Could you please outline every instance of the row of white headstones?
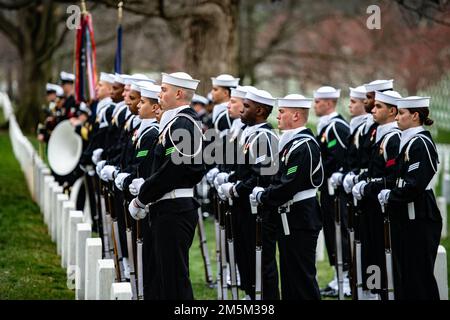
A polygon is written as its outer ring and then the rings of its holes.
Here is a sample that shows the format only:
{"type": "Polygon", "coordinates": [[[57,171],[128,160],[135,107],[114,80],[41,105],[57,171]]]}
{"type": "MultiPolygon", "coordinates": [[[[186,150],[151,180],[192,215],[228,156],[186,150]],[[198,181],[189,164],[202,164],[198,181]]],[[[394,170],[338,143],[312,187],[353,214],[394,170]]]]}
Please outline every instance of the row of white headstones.
{"type": "Polygon", "coordinates": [[[129,300],[133,299],[131,286],[129,282],[116,282],[116,277],[114,259],[102,259],[102,242],[100,238],[92,236],[92,226],[90,214],[75,209],[75,199],[71,199],[67,194],[63,193],[63,188],[56,182],[49,169],[39,156],[29,141],[23,134],[14,116],[8,96],[0,92],[0,103],[6,118],[9,122],[9,133],[14,153],[24,173],[33,200],[38,204],[52,241],[56,243],[57,254],[61,257],[61,266],[67,270],[67,285],[69,289],[75,290],[75,298],[79,300],[129,300]]]}
{"type": "MultiPolygon", "coordinates": [[[[131,286],[129,282],[115,282],[115,270],[114,259],[102,259],[102,240],[98,238],[92,238],[92,224],[89,212],[75,210],[75,199],[70,199],[68,195],[63,193],[62,187],[56,182],[51,174],[50,170],[38,155],[29,141],[22,133],[11,110],[11,106],[7,95],[0,93],[0,104],[4,109],[5,117],[9,119],[10,136],[15,155],[21,166],[33,198],[40,208],[52,239],[57,244],[57,252],[61,257],[61,266],[67,269],[68,287],[75,289],[75,299],[133,299],[131,286]]],[[[447,238],[447,206],[450,202],[450,145],[438,144],[438,149],[440,161],[437,172],[431,183],[434,190],[439,183],[441,194],[436,198],[443,220],[443,225],[441,238],[447,238]]],[[[435,274],[439,287],[441,299],[448,300],[448,289],[446,252],[444,246],[439,246],[435,268],[435,274]]],[[[320,232],[316,250],[316,261],[323,261],[325,257],[325,249],[323,232],[320,232]]]]}

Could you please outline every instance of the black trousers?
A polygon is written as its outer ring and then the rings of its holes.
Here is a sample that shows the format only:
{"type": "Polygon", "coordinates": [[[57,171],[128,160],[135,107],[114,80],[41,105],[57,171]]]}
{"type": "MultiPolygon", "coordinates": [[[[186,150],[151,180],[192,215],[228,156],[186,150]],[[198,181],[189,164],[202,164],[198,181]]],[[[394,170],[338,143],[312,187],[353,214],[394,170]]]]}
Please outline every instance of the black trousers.
{"type": "MultiPolygon", "coordinates": [[[[330,264],[332,266],[336,266],[336,245],[335,222],[335,196],[330,196],[326,189],[322,189],[320,195],[320,201],[325,242],[330,264]]],[[[340,196],[340,213],[342,249],[344,271],[349,270],[350,254],[348,230],[348,220],[346,204],[346,196],[341,193],[340,196]]]]}
{"type": "MultiPolygon", "coordinates": [[[[238,221],[239,225],[236,226],[236,250],[238,266],[240,273],[242,286],[246,293],[253,299],[255,298],[256,260],[255,256],[256,238],[256,215],[252,214],[249,201],[235,201],[233,206],[234,215],[238,215],[238,221]]],[[[262,209],[262,238],[263,242],[262,257],[262,278],[263,300],[278,300],[280,297],[278,286],[278,269],[276,261],[276,248],[277,232],[276,217],[267,210],[262,209]]]]}
{"type": "MultiPolygon", "coordinates": [[[[128,252],[126,232],[126,223],[125,219],[128,219],[129,224],[133,220],[128,212],[128,208],[124,208],[124,204],[123,203],[124,199],[123,192],[118,189],[114,183],[113,187],[114,193],[112,204],[114,205],[114,210],[118,225],[119,233],[120,247],[122,252],[122,256],[128,258],[128,252]]],[[[136,233],[132,231],[133,237],[135,237],[136,233]]]]}
{"type": "Polygon", "coordinates": [[[189,277],[189,250],[192,244],[198,219],[197,209],[180,212],[174,212],[166,211],[162,202],[157,209],[151,209],[150,221],[151,225],[150,232],[152,240],[150,254],[150,280],[149,299],[166,300],[191,300],[194,298],[191,283],[189,277]]]}
{"type": "Polygon", "coordinates": [[[281,289],[281,295],[283,300],[320,300],[320,293],[318,284],[316,278],[316,247],[320,228],[312,228],[308,224],[308,216],[320,215],[320,208],[316,199],[307,200],[295,210],[291,209],[287,216],[289,226],[290,234],[286,236],[283,231],[280,217],[278,217],[280,234],[279,239],[280,265],[281,289]]]}
{"type": "Polygon", "coordinates": [[[394,264],[394,281],[396,300],[439,300],[439,293],[434,273],[434,267],[441,234],[442,222],[422,219],[400,221],[393,219],[391,224],[392,240],[392,249],[394,264]]]}
{"type": "Polygon", "coordinates": [[[361,231],[362,266],[363,278],[363,287],[367,289],[367,280],[371,275],[367,269],[370,266],[375,266],[379,267],[381,274],[381,290],[377,289],[373,290],[372,291],[381,295],[382,299],[387,299],[387,291],[382,289],[386,289],[387,280],[386,273],[386,267],[384,243],[384,216],[381,211],[381,208],[378,201],[372,198],[364,199],[361,217],[361,231]]]}

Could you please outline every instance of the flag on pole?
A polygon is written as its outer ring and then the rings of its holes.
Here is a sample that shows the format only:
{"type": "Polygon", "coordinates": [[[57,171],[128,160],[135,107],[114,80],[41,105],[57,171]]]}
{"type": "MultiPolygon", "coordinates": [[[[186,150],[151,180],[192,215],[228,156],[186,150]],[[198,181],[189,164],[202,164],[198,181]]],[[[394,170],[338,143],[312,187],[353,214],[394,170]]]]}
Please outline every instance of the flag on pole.
{"type": "Polygon", "coordinates": [[[90,101],[96,98],[95,89],[97,81],[96,58],[96,49],[91,15],[85,10],[83,10],[80,21],[80,27],[77,31],[76,37],[75,58],[75,74],[76,78],[75,83],[75,95],[77,103],[90,101]]]}
{"type": "Polygon", "coordinates": [[[118,17],[117,38],[117,45],[115,55],[114,69],[115,73],[117,73],[121,74],[122,72],[122,20],[122,7],[123,3],[121,1],[118,5],[118,17]]]}

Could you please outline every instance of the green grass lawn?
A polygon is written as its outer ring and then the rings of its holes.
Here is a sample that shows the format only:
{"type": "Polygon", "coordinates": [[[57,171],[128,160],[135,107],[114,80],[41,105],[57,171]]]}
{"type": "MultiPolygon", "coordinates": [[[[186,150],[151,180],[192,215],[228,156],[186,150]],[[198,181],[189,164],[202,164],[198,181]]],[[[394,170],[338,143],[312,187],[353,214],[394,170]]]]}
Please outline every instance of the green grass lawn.
{"type": "MultiPolygon", "coordinates": [[[[0,179],[0,299],[74,299],[74,293],[66,288],[66,271],[60,267],[60,258],[56,254],[56,247],[49,236],[38,207],[31,199],[22,172],[12,152],[7,131],[0,131],[0,152],[1,156],[0,179]]],[[[196,299],[216,299],[216,289],[207,287],[205,282],[204,267],[199,246],[198,234],[196,234],[190,253],[190,273],[196,299]]],[[[212,218],[207,218],[205,222],[209,253],[212,265],[214,280],[216,275],[214,223],[212,218]]],[[[319,286],[323,287],[331,280],[333,273],[332,269],[326,260],[317,264],[319,286]]],[[[447,251],[448,264],[450,267],[450,236],[441,241],[447,251]]],[[[38,144],[35,137],[29,136],[30,141],[38,150],[38,144]]],[[[239,297],[243,297],[242,291],[239,297]]]]}
{"type": "Polygon", "coordinates": [[[66,273],[60,266],[60,258],[56,253],[56,246],[51,241],[37,205],[32,201],[25,182],[23,174],[12,152],[8,132],[0,132],[0,151],[1,155],[0,180],[0,300],[7,299],[74,299],[74,292],[67,289],[66,282],[66,273]]]}

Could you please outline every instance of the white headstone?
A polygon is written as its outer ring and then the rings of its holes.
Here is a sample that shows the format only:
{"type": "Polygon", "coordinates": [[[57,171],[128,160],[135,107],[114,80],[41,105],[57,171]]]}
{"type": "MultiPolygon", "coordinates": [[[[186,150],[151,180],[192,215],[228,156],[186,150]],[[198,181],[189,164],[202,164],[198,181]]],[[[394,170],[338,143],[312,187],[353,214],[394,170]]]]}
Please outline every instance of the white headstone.
{"type": "Polygon", "coordinates": [[[449,173],[445,173],[443,178],[442,195],[445,197],[447,205],[448,204],[450,204],[450,175],[449,173]]]}
{"type": "Polygon", "coordinates": [[[61,255],[62,241],[62,224],[63,204],[65,202],[69,200],[68,195],[64,194],[61,194],[57,195],[57,208],[55,216],[56,234],[57,254],[61,255]]]}
{"type": "Polygon", "coordinates": [[[69,278],[75,279],[74,275],[75,271],[76,255],[76,238],[77,224],[82,223],[83,215],[82,211],[70,211],[69,216],[69,230],[67,242],[67,250],[68,254],[67,267],[67,274],[69,278]]]}
{"type": "Polygon", "coordinates": [[[50,211],[51,195],[51,189],[54,183],[55,183],[54,178],[53,176],[48,176],[44,178],[45,185],[44,198],[44,221],[48,227],[48,223],[50,211]]]}
{"type": "Polygon", "coordinates": [[[434,273],[437,283],[441,300],[448,300],[448,281],[447,264],[447,260],[445,247],[439,245],[435,264],[434,273]]]}
{"type": "Polygon", "coordinates": [[[86,240],[85,263],[85,300],[95,300],[96,296],[96,275],[97,261],[102,259],[102,242],[100,238],[89,238],[86,240]]]}
{"type": "Polygon", "coordinates": [[[446,199],[443,197],[437,197],[437,204],[439,208],[442,218],[442,222],[443,224],[441,234],[441,238],[443,239],[447,237],[447,231],[448,233],[447,226],[447,208],[446,199]]]}
{"type": "Polygon", "coordinates": [[[123,282],[119,283],[113,283],[111,287],[111,300],[132,300],[132,291],[131,284],[128,282],[123,282]]]}
{"type": "Polygon", "coordinates": [[[111,259],[103,259],[97,261],[96,278],[96,300],[109,300],[111,297],[111,287],[115,277],[115,272],[114,261],[111,259]]]}
{"type": "Polygon", "coordinates": [[[86,244],[86,240],[91,237],[92,230],[90,224],[82,223],[77,224],[76,241],[76,263],[75,261],[76,269],[76,300],[83,300],[85,296],[85,268],[86,244]]]}
{"type": "Polygon", "coordinates": [[[45,191],[46,193],[45,179],[48,177],[50,177],[51,173],[49,169],[45,166],[44,166],[41,171],[40,182],[40,198],[39,202],[40,208],[42,213],[45,213],[44,208],[45,210],[45,191]]]}
{"type": "Polygon", "coordinates": [[[316,252],[316,261],[323,261],[324,259],[324,251],[325,247],[324,246],[324,239],[323,230],[321,230],[318,237],[317,241],[316,252]]]}
{"type": "Polygon", "coordinates": [[[65,268],[67,267],[68,255],[68,244],[67,246],[69,231],[69,221],[70,211],[76,210],[75,209],[75,205],[73,202],[69,201],[65,201],[63,204],[62,219],[62,225],[61,246],[61,265],[64,269],[65,268]]]}
{"type": "Polygon", "coordinates": [[[49,227],[51,226],[50,231],[52,241],[55,242],[56,240],[56,230],[57,232],[56,225],[56,219],[58,204],[58,195],[62,194],[63,193],[63,189],[61,186],[57,185],[52,188],[52,197],[50,214],[49,227]]]}

